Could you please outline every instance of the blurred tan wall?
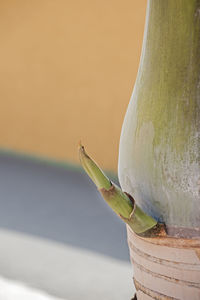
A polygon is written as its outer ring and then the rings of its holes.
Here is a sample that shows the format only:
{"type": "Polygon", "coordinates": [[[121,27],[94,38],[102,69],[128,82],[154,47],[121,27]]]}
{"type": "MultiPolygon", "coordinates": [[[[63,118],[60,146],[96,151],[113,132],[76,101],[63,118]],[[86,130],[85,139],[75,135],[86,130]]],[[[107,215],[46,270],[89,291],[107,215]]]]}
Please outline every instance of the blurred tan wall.
{"type": "Polygon", "coordinates": [[[78,162],[77,151],[77,145],[80,139],[91,155],[105,168],[117,171],[118,147],[120,133],[124,115],[130,98],[138,66],[142,42],[146,4],[146,0],[104,0],[98,1],[92,0],[0,0],[0,146],[20,151],[47,157],[78,162]]]}

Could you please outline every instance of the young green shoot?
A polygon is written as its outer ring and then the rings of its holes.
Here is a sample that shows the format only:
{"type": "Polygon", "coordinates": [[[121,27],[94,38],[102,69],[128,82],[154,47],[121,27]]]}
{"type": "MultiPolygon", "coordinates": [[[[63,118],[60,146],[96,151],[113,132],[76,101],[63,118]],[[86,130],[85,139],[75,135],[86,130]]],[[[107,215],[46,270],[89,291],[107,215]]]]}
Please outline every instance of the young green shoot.
{"type": "Polygon", "coordinates": [[[156,228],[155,233],[157,230],[158,224],[156,220],[142,211],[136,204],[133,198],[129,195],[121,190],[118,186],[111,182],[94,160],[91,159],[86,152],[83,146],[80,143],[79,150],[79,155],[80,161],[84,169],[88,175],[94,183],[101,194],[107,203],[113,210],[124,222],[128,224],[135,233],[141,235],[146,235],[147,232],[154,232],[154,228],[156,228]]]}

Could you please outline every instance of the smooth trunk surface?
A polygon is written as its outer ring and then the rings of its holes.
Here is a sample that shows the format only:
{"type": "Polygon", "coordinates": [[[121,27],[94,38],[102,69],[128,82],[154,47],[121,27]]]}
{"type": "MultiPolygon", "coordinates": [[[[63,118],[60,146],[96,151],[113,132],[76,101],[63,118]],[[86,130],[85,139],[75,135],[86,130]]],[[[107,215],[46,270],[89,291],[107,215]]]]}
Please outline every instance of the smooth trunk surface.
{"type": "MultiPolygon", "coordinates": [[[[169,228],[173,227],[188,228],[192,231],[193,229],[197,231],[200,226],[200,0],[194,0],[155,0],[149,0],[148,5],[142,55],[136,83],[123,125],[120,143],[119,162],[119,179],[123,190],[131,194],[137,203],[144,211],[158,220],[166,223],[169,228]]],[[[181,233],[184,237],[184,229],[181,233]]]]}

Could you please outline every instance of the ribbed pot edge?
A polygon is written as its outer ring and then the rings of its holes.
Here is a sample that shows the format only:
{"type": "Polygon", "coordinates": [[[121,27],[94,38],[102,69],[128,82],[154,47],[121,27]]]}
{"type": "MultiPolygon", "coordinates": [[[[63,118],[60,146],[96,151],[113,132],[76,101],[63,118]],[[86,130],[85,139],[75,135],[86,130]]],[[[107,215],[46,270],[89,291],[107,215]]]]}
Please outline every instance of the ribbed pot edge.
{"type": "Polygon", "coordinates": [[[144,238],[137,235],[127,226],[127,231],[131,262],[132,262],[134,273],[134,284],[137,291],[137,300],[143,299],[141,300],[155,299],[159,300],[172,299],[187,300],[191,299],[196,300],[200,300],[200,239],[191,239],[168,237],[144,238]]]}

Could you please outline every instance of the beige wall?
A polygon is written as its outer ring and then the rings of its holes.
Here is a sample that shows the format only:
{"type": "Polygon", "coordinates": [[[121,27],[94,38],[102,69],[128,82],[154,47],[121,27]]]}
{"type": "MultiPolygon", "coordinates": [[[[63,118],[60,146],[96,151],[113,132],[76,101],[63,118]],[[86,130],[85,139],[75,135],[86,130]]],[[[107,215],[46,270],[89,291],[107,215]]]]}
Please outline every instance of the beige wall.
{"type": "Polygon", "coordinates": [[[140,55],[146,6],[146,0],[128,0],[124,1],[114,0],[33,0],[1,0],[0,6],[0,146],[33,154],[77,162],[77,145],[80,139],[86,145],[89,152],[103,167],[113,170],[117,170],[118,144],[122,122],[135,80],[140,55]]]}

